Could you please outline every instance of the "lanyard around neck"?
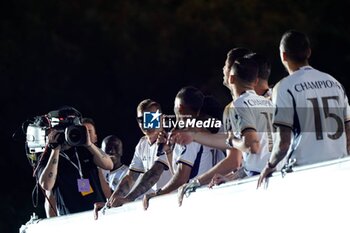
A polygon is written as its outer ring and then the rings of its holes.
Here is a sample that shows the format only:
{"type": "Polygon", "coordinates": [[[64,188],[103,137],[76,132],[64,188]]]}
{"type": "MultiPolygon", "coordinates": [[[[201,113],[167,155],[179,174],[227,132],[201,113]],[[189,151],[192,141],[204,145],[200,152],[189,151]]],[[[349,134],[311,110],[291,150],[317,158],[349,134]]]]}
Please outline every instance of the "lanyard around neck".
{"type": "Polygon", "coordinates": [[[78,154],[76,148],[74,148],[75,150],[75,154],[77,161],[78,165],[75,164],[69,157],[66,153],[62,152],[59,154],[63,157],[69,161],[78,171],[81,178],[83,178],[82,169],[81,170],[81,165],[78,154]]]}

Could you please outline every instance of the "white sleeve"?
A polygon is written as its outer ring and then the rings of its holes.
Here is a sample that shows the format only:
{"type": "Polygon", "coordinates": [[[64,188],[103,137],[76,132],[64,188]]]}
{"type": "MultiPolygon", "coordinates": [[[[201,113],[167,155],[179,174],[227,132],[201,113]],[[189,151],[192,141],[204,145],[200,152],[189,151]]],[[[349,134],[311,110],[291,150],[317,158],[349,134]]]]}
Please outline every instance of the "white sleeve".
{"type": "Polygon", "coordinates": [[[167,160],[167,156],[164,152],[164,154],[162,154],[158,156],[157,157],[155,160],[155,162],[159,162],[163,164],[167,167],[166,169],[167,171],[169,167],[168,158],[167,160]]]}
{"type": "Polygon", "coordinates": [[[272,100],[273,104],[275,107],[275,113],[273,119],[273,124],[287,126],[293,129],[294,119],[293,120],[294,115],[293,100],[291,94],[292,93],[288,93],[288,89],[283,87],[280,81],[273,89],[272,100]]]}
{"type": "Polygon", "coordinates": [[[195,142],[193,142],[187,145],[183,146],[182,145],[182,150],[181,154],[177,159],[176,163],[183,163],[188,165],[192,167],[193,166],[198,154],[201,145],[195,142]]]}
{"type": "Polygon", "coordinates": [[[142,154],[143,149],[142,140],[140,140],[135,149],[135,152],[132,160],[129,166],[129,169],[134,171],[144,173],[145,171],[145,169],[142,160],[141,156],[142,154]]]}

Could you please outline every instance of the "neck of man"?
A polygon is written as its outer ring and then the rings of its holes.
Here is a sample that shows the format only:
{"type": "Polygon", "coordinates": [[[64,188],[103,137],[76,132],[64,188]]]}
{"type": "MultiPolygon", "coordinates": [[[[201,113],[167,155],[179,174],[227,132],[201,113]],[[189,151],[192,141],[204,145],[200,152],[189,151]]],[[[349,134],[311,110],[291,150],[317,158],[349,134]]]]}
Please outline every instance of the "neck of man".
{"type": "Polygon", "coordinates": [[[289,74],[291,74],[298,70],[302,67],[304,66],[308,66],[309,65],[308,61],[303,62],[299,63],[293,62],[288,62],[287,65],[287,69],[289,74]]]}
{"type": "Polygon", "coordinates": [[[158,133],[154,132],[146,136],[148,140],[149,144],[151,144],[151,145],[156,142],[158,135],[158,133]]]}
{"type": "Polygon", "coordinates": [[[119,158],[115,161],[112,171],[116,170],[122,166],[124,164],[121,163],[121,159],[119,158]]]}
{"type": "Polygon", "coordinates": [[[236,98],[234,91],[234,90],[229,89],[232,97],[233,102],[236,98]]]}
{"type": "Polygon", "coordinates": [[[240,84],[236,84],[233,89],[234,95],[237,98],[243,93],[248,90],[254,90],[253,84],[246,84],[238,83],[240,84]]]}
{"type": "Polygon", "coordinates": [[[269,88],[268,83],[268,81],[261,79],[259,79],[259,81],[256,87],[254,88],[256,93],[259,95],[264,95],[269,88]]]}

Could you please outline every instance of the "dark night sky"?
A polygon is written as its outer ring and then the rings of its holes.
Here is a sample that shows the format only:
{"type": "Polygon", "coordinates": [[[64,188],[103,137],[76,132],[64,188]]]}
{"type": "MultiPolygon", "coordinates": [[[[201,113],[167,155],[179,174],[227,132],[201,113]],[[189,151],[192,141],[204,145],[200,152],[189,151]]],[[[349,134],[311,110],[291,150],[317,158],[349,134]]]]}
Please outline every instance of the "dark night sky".
{"type": "Polygon", "coordinates": [[[141,134],[135,120],[135,108],[142,99],[153,98],[161,103],[165,112],[171,115],[174,96],[179,89],[186,85],[195,85],[207,94],[214,94],[223,106],[230,101],[229,92],[221,85],[222,77],[222,69],[227,51],[233,47],[244,46],[268,56],[272,63],[271,85],[287,74],[279,61],[278,46],[279,40],[284,31],[293,28],[306,32],[310,36],[313,46],[312,65],[323,71],[328,72],[341,81],[349,92],[348,69],[350,62],[350,24],[346,19],[349,3],[334,4],[332,0],[322,1],[314,5],[314,1],[301,1],[297,0],[281,2],[277,0],[259,1],[244,0],[240,1],[221,0],[213,1],[198,0],[194,1],[148,0],[138,2],[126,1],[37,1],[14,0],[0,3],[0,68],[1,84],[0,99],[2,107],[0,124],[2,156],[0,167],[2,182],[1,202],[5,205],[0,214],[0,232],[18,232],[18,228],[28,220],[33,211],[44,217],[41,195],[39,207],[35,209],[31,202],[31,193],[35,183],[32,173],[32,169],[26,159],[23,142],[16,142],[10,137],[27,118],[44,114],[62,105],[71,105],[81,111],[83,116],[92,117],[96,122],[100,139],[110,134],[117,134],[125,143],[125,162],[130,162],[134,148],[141,134]]]}

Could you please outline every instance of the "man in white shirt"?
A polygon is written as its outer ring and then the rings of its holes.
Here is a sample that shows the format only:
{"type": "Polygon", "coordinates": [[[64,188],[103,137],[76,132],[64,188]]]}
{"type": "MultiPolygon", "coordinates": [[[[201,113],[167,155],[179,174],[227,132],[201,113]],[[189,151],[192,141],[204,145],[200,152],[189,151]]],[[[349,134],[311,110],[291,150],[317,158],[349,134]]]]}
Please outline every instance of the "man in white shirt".
{"type": "Polygon", "coordinates": [[[340,83],[331,76],[315,69],[309,65],[308,60],[311,54],[310,43],[306,35],[300,32],[291,30],[285,33],[282,37],[280,44],[280,54],[281,60],[290,75],[281,80],[274,88],[272,99],[277,108],[275,113],[273,122],[277,132],[271,157],[264,170],[261,174],[258,182],[258,186],[274,171],[276,166],[288,153],[288,157],[296,159],[296,165],[305,165],[324,161],[343,157],[350,154],[350,110],[348,100],[344,89],[340,83]]]}
{"type": "MultiPolygon", "coordinates": [[[[103,177],[106,181],[108,184],[109,193],[111,189],[113,192],[117,187],[122,179],[126,174],[128,170],[128,166],[122,163],[121,159],[123,155],[123,146],[122,142],[117,136],[113,135],[109,135],[103,139],[101,146],[101,148],[105,153],[109,155],[112,160],[114,165],[112,170],[107,170],[101,169],[102,171],[103,177]]],[[[111,194],[110,192],[110,194],[108,197],[108,199],[111,194]]]]}
{"type": "MultiPolygon", "coordinates": [[[[219,174],[224,175],[234,170],[235,170],[241,166],[242,158],[242,152],[235,148],[230,149],[226,149],[226,157],[209,170],[206,172],[196,177],[196,185],[198,186],[210,183],[215,174],[219,174]]],[[[223,69],[223,84],[230,90],[233,99],[235,98],[229,86],[228,82],[232,65],[237,59],[251,53],[249,49],[238,47],[239,48],[234,48],[228,51],[223,69]]],[[[222,116],[223,126],[217,134],[221,134],[224,135],[223,132],[231,131],[232,128],[230,114],[232,106],[232,100],[225,108],[222,116]]],[[[187,186],[187,184],[182,187],[183,191],[187,186]]],[[[226,136],[225,135],[222,141],[224,141],[226,136]]]]}
{"type": "MultiPolygon", "coordinates": [[[[232,87],[229,82],[230,79],[232,66],[237,59],[244,56],[252,59],[258,64],[258,79],[257,84],[253,87],[257,94],[263,96],[269,100],[271,91],[268,84],[268,80],[271,72],[271,65],[267,58],[261,54],[256,53],[252,53],[248,50],[243,48],[236,48],[229,51],[223,71],[224,75],[224,84],[231,92],[233,101],[226,106],[223,115],[223,130],[225,133],[232,132],[233,128],[232,120],[234,119],[234,112],[235,114],[233,103],[238,96],[235,96],[232,87]]],[[[241,151],[235,148],[232,149],[227,149],[228,155],[225,159],[221,161],[214,167],[205,173],[192,180],[190,184],[186,184],[179,189],[179,195],[180,205],[184,194],[189,189],[197,187],[201,185],[207,184],[211,187],[233,179],[238,179],[245,175],[245,173],[232,173],[240,167],[242,159],[241,151]]],[[[220,142],[213,140],[214,144],[210,144],[213,146],[215,145],[221,147],[220,144],[225,147],[225,140],[228,135],[221,132],[221,136],[213,136],[221,141],[220,142]]],[[[181,141],[182,136],[186,137],[186,133],[181,132],[178,135],[181,141]]],[[[269,143],[271,148],[272,138],[270,129],[269,138],[269,143]]],[[[208,139],[211,139],[210,135],[208,139]]]]}
{"type": "Polygon", "coordinates": [[[213,144],[215,140],[220,140],[220,143],[216,142],[216,146],[222,146],[225,148],[237,148],[243,152],[243,167],[247,176],[255,175],[260,173],[270,154],[271,146],[270,136],[272,131],[271,122],[271,116],[274,110],[271,101],[264,97],[256,94],[254,88],[258,81],[258,66],[252,57],[243,57],[236,60],[232,66],[230,78],[228,80],[230,88],[235,97],[229,115],[232,128],[229,132],[229,137],[226,136],[226,141],[222,140],[223,136],[209,135],[204,135],[204,133],[197,133],[193,135],[193,140],[202,142],[210,140],[213,144]]]}
{"type": "MultiPolygon", "coordinates": [[[[190,144],[184,145],[175,144],[173,151],[172,167],[174,168],[174,174],[170,181],[163,187],[155,192],[156,193],[147,194],[144,199],[144,208],[147,209],[149,199],[155,196],[166,194],[176,190],[182,185],[198,175],[200,175],[212,168],[216,164],[213,164],[213,158],[215,155],[215,149],[200,144],[196,142],[191,142],[190,144]]],[[[198,118],[203,104],[204,96],[200,90],[193,87],[189,86],[181,89],[177,94],[174,105],[174,110],[178,124],[194,120],[203,120],[198,118]]],[[[191,131],[204,130],[206,129],[189,128],[185,128],[191,131]]]]}
{"type": "Polygon", "coordinates": [[[128,172],[120,182],[116,190],[113,192],[107,205],[111,207],[117,207],[129,202],[133,201],[148,191],[154,191],[166,184],[171,177],[172,176],[169,170],[169,164],[167,154],[172,152],[167,150],[166,152],[159,154],[157,140],[159,133],[163,128],[144,128],[144,122],[145,118],[143,113],[147,112],[161,112],[160,105],[156,102],[148,99],[141,102],[140,103],[137,108],[137,119],[140,128],[145,136],[141,138],[135,149],[135,152],[129,168],[128,172]],[[137,180],[141,173],[142,175],[140,182],[136,183],[137,180]]]}

